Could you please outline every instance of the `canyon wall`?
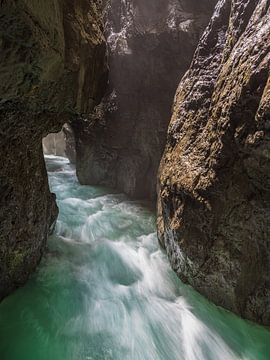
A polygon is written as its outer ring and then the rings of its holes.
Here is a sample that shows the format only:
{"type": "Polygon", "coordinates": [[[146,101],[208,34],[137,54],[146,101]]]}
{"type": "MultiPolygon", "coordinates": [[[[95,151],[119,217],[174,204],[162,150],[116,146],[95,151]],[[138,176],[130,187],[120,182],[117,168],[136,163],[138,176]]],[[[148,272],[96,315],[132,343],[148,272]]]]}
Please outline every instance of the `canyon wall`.
{"type": "Polygon", "coordinates": [[[38,263],[44,250],[47,236],[55,221],[58,212],[54,196],[49,190],[42,150],[42,138],[51,132],[58,132],[64,123],[76,118],[78,114],[90,112],[100,99],[106,80],[106,68],[104,60],[106,48],[102,32],[100,3],[96,1],[81,0],[77,1],[69,0],[64,2],[60,0],[44,1],[16,0],[1,0],[0,7],[0,128],[1,137],[0,148],[1,153],[0,182],[0,299],[25,282],[38,263]]]}
{"type": "Polygon", "coordinates": [[[158,225],[160,242],[167,250],[172,266],[182,280],[188,283],[212,301],[246,318],[262,324],[270,325],[270,226],[270,88],[270,0],[220,0],[211,21],[200,41],[190,68],[181,82],[176,94],[173,114],[169,127],[166,149],[159,169],[159,212],[158,225]]]}
{"type": "Polygon", "coordinates": [[[105,30],[108,44],[109,56],[109,84],[106,94],[101,103],[89,119],[85,118],[75,124],[74,128],[77,140],[77,175],[81,183],[94,185],[101,184],[116,188],[135,198],[147,198],[154,199],[156,195],[156,176],[159,164],[165,144],[167,128],[170,117],[173,98],[179,81],[189,66],[200,36],[209,21],[216,0],[193,1],[189,0],[110,0],[105,13],[105,30]]]}

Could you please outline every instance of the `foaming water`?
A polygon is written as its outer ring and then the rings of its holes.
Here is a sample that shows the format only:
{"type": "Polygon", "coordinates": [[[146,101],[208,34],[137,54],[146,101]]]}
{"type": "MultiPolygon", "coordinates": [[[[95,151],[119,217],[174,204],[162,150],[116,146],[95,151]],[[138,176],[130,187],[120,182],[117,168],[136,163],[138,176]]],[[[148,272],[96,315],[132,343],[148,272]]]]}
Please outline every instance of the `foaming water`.
{"type": "Polygon", "coordinates": [[[166,257],[159,248],[155,231],[155,216],[142,204],[129,200],[123,195],[109,193],[108,189],[97,187],[81,186],[77,181],[74,170],[63,157],[46,157],[51,188],[57,195],[60,212],[54,235],[49,240],[48,251],[36,273],[25,286],[3,301],[0,305],[0,360],[7,360],[164,360],[270,360],[270,334],[266,329],[256,326],[212,305],[187,286],[183,285],[171,270],[166,257]]]}

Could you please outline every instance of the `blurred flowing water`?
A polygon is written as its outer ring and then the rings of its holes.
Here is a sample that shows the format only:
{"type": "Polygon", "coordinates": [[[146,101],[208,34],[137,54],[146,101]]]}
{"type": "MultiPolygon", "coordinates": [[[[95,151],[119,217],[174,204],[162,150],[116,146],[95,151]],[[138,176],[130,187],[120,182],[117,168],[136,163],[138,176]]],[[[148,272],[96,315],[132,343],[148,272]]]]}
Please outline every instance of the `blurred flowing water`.
{"type": "Polygon", "coordinates": [[[228,360],[232,359],[253,360],[270,360],[270,332],[266,329],[256,326],[212,305],[190,288],[182,284],[170,268],[166,255],[159,248],[155,231],[155,216],[146,206],[138,202],[128,200],[124,195],[111,193],[106,189],[98,187],[82,186],[77,182],[75,172],[66,159],[58,157],[46,157],[51,187],[57,195],[60,214],[54,235],[49,240],[48,251],[37,271],[26,285],[4,300],[0,305],[0,360],[7,360],[179,360],[228,360]]]}

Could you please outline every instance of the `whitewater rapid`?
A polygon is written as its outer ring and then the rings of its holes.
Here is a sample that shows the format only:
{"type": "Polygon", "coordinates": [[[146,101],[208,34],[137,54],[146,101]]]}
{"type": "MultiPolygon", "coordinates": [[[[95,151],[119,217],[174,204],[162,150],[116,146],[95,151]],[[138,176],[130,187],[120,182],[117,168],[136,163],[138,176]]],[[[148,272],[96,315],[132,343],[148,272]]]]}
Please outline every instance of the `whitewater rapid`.
{"type": "Polygon", "coordinates": [[[65,158],[51,156],[46,158],[51,190],[56,193],[60,214],[56,226],[54,235],[50,238],[48,250],[37,272],[25,287],[19,290],[0,304],[0,360],[82,360],[249,360],[270,360],[270,336],[267,330],[244,321],[235,316],[212,305],[187,286],[182,284],[171,270],[166,256],[159,248],[155,230],[155,216],[145,204],[129,200],[123,194],[109,193],[108,189],[99,187],[81,186],[76,179],[75,171],[65,158]]]}

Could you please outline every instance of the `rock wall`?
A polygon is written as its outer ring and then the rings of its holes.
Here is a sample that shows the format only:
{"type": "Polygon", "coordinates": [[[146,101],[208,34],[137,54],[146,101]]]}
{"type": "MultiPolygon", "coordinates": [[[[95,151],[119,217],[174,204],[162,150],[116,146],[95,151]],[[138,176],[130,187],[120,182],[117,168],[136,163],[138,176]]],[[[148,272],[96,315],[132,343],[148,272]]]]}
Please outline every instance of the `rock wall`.
{"type": "Polygon", "coordinates": [[[210,23],[200,41],[191,66],[181,82],[176,94],[173,114],[169,127],[166,149],[161,164],[159,174],[159,215],[158,224],[160,241],[167,250],[172,266],[180,277],[212,301],[249,319],[270,326],[270,226],[270,106],[270,2],[266,0],[220,0],[210,23]]]}
{"type": "Polygon", "coordinates": [[[83,119],[80,123],[76,123],[75,131],[77,140],[77,174],[81,183],[94,185],[101,184],[116,188],[133,197],[154,199],[156,195],[156,176],[159,164],[165,144],[167,128],[170,117],[173,98],[178,84],[182,76],[189,66],[198,41],[210,18],[216,0],[193,1],[189,0],[110,0],[105,13],[106,33],[109,51],[109,84],[106,95],[90,119],[83,119]]]}
{"type": "Polygon", "coordinates": [[[0,7],[0,128],[1,137],[0,148],[1,153],[0,178],[0,299],[17,287],[24,283],[39,261],[44,250],[48,233],[58,215],[54,196],[49,190],[42,150],[42,138],[51,132],[58,132],[64,123],[76,117],[78,113],[90,112],[101,97],[106,79],[106,70],[104,62],[106,47],[102,33],[101,14],[101,5],[98,1],[78,0],[75,5],[74,0],[61,1],[1,0],[0,7]]]}

